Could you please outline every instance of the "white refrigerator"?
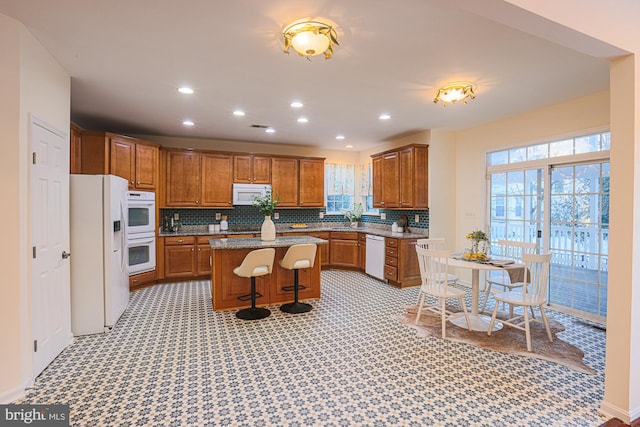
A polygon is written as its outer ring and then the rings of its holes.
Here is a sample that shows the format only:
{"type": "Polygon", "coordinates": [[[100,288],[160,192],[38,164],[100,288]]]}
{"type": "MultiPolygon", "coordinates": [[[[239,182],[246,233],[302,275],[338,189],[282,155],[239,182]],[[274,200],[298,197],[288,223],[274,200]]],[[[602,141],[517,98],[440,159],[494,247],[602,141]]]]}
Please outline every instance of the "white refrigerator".
{"type": "Polygon", "coordinates": [[[126,193],[128,189],[128,182],[123,178],[111,175],[70,175],[70,199],[71,297],[71,325],[74,336],[107,332],[114,326],[129,304],[128,253],[126,246],[126,193]]]}

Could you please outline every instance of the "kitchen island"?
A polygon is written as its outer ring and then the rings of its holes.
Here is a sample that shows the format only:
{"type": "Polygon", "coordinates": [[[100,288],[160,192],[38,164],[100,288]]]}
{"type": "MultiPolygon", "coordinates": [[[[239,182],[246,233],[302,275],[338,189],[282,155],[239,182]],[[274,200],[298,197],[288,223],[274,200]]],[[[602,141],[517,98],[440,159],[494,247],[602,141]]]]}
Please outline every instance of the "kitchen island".
{"type": "MultiPolygon", "coordinates": [[[[250,279],[237,276],[233,273],[233,269],[240,265],[247,254],[253,250],[265,248],[275,248],[276,251],[272,274],[256,277],[256,291],[263,295],[256,300],[257,305],[279,304],[294,301],[293,291],[285,291],[281,288],[293,285],[293,271],[282,268],[279,265],[289,247],[297,244],[310,243],[319,245],[328,244],[327,240],[317,238],[309,236],[285,236],[277,238],[273,241],[263,241],[259,238],[236,238],[232,239],[222,238],[210,239],[212,266],[211,280],[213,305],[214,310],[238,309],[250,306],[250,301],[244,301],[237,298],[250,293],[250,279]]],[[[313,268],[299,270],[299,283],[306,288],[299,292],[299,299],[320,299],[320,275],[321,267],[320,250],[317,250],[313,268]]]]}

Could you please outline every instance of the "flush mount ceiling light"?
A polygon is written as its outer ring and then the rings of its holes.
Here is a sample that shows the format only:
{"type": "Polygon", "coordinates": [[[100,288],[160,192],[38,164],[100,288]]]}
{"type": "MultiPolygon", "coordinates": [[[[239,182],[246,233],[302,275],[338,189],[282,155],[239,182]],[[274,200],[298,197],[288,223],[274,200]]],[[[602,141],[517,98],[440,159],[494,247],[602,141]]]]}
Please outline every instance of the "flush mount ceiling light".
{"type": "Polygon", "coordinates": [[[326,60],[333,56],[333,45],[339,45],[336,32],[331,25],[316,21],[305,21],[292,24],[285,28],[283,32],[284,42],[284,53],[289,53],[290,46],[301,56],[309,57],[324,54],[326,60]]]}
{"type": "Polygon", "coordinates": [[[194,92],[194,90],[188,87],[181,87],[177,89],[180,93],[187,94],[193,94],[194,92]]]}
{"type": "Polygon", "coordinates": [[[445,106],[449,103],[454,104],[461,101],[466,104],[469,99],[475,99],[475,95],[472,83],[460,82],[458,83],[452,83],[440,88],[433,102],[443,101],[443,106],[445,106]]]}

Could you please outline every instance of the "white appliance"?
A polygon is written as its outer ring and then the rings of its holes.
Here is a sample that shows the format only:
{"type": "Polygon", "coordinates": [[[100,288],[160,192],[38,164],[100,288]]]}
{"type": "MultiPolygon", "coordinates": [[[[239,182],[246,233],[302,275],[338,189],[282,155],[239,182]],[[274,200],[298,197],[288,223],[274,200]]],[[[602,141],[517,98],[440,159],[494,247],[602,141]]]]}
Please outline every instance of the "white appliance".
{"type": "Polygon", "coordinates": [[[126,222],[128,236],[139,233],[155,233],[155,193],[151,192],[127,191],[127,218],[126,222]]]}
{"type": "Polygon", "coordinates": [[[233,205],[252,205],[254,201],[255,197],[264,197],[266,193],[271,191],[271,184],[233,184],[233,205]]]}
{"type": "Polygon", "coordinates": [[[71,261],[71,325],[74,335],[85,335],[105,332],[114,326],[128,305],[129,299],[129,282],[127,270],[126,229],[125,225],[126,211],[126,195],[128,188],[127,180],[113,175],[70,175],[70,218],[71,250],[73,254],[71,261]]]}
{"type": "Polygon", "coordinates": [[[384,275],[385,255],[385,238],[381,236],[366,234],[366,249],[365,272],[368,274],[381,280],[385,279],[384,275]]]}
{"type": "Polygon", "coordinates": [[[141,233],[130,235],[129,234],[127,239],[128,265],[128,271],[129,275],[133,275],[155,270],[156,264],[156,240],[155,233],[151,232],[152,233],[141,233]]]}
{"type": "Polygon", "coordinates": [[[155,207],[155,193],[151,192],[130,191],[126,193],[127,205],[127,214],[126,225],[127,233],[128,271],[129,275],[133,275],[155,270],[156,264],[155,207]]]}

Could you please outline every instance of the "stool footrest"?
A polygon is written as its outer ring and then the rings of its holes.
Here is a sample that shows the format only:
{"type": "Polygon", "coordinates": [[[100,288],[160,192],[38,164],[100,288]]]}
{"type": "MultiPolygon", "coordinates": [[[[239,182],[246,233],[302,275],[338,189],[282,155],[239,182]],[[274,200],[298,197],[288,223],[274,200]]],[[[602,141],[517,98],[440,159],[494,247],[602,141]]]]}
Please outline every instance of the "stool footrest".
{"type": "MultiPolygon", "coordinates": [[[[252,295],[251,294],[247,294],[247,295],[238,296],[236,300],[245,301],[251,300],[252,295]]],[[[257,292],[256,291],[255,297],[258,298],[262,297],[262,294],[257,292]]]]}
{"type": "MultiPolygon", "coordinates": [[[[292,286],[285,286],[281,288],[282,290],[287,291],[294,291],[295,289],[295,285],[290,285],[292,286]]],[[[302,290],[306,289],[306,287],[302,285],[298,285],[298,290],[302,290]]]]}

